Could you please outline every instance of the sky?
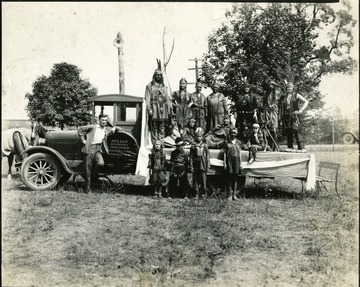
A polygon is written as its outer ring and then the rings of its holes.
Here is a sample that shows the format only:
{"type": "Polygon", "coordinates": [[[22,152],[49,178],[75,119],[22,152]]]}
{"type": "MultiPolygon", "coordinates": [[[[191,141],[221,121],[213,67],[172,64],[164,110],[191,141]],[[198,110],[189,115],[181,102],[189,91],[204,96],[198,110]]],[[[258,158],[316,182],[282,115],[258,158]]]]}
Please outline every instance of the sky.
{"type": "MultiPolygon", "coordinates": [[[[66,62],[78,66],[82,71],[81,77],[88,79],[98,90],[98,94],[118,93],[119,89],[117,48],[112,44],[119,31],[123,35],[124,47],[125,94],[143,97],[146,84],[150,82],[154,71],[157,66],[156,58],[162,59],[162,34],[166,26],[165,44],[167,52],[171,50],[172,42],[175,38],[174,52],[166,69],[172,90],[178,89],[178,81],[184,76],[189,82],[195,81],[195,72],[187,69],[194,67],[194,62],[188,60],[201,57],[207,50],[207,38],[225,19],[225,11],[231,8],[232,3],[198,3],[128,2],[13,2],[2,2],[2,119],[27,119],[25,108],[27,103],[25,93],[32,93],[32,83],[41,75],[49,76],[54,63],[66,62]]],[[[352,113],[359,108],[359,89],[358,72],[351,76],[339,75],[323,78],[320,88],[325,95],[326,109],[338,107],[345,113],[352,113]]],[[[356,44],[351,55],[358,60],[358,23],[353,32],[356,44]]],[[[358,21],[358,1],[351,0],[354,15],[358,21]]],[[[193,92],[194,85],[188,85],[188,91],[193,92]]],[[[210,88],[203,90],[206,95],[210,93],[210,88]]],[[[338,7],[339,3],[334,3],[334,8],[338,7]]]]}

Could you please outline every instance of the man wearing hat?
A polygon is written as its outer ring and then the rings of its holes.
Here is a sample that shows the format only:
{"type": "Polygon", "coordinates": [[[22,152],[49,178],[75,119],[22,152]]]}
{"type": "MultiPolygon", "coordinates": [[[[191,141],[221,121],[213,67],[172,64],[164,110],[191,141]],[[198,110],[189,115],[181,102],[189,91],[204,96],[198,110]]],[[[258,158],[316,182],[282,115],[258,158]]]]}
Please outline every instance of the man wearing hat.
{"type": "Polygon", "coordinates": [[[196,138],[190,150],[190,156],[192,160],[194,172],[193,175],[193,183],[195,191],[195,199],[197,199],[201,196],[207,197],[207,184],[206,186],[207,179],[206,174],[209,170],[210,166],[210,156],[208,146],[204,141],[202,129],[200,129],[195,132],[196,138]]]}
{"type": "Polygon", "coordinates": [[[219,92],[220,85],[217,81],[212,85],[212,89],[213,93],[210,94],[207,98],[208,115],[207,122],[207,131],[210,131],[215,127],[223,124],[224,115],[228,115],[228,108],[227,101],[225,97],[222,93],[219,92]]]}
{"type": "Polygon", "coordinates": [[[169,188],[170,196],[172,197],[177,194],[181,193],[183,197],[187,200],[188,196],[189,187],[187,177],[187,173],[192,173],[193,171],[192,162],[190,157],[188,153],[184,149],[184,142],[179,136],[175,141],[176,149],[171,152],[170,163],[170,167],[171,171],[170,173],[169,188]]]}
{"type": "Polygon", "coordinates": [[[244,92],[239,94],[236,100],[235,104],[235,108],[236,126],[239,131],[239,137],[241,141],[244,141],[248,135],[252,124],[258,122],[257,115],[258,105],[258,101],[255,95],[251,93],[251,88],[250,84],[246,83],[244,87],[244,92]]]}
{"type": "Polygon", "coordinates": [[[151,139],[153,143],[157,140],[163,141],[165,134],[165,126],[171,114],[172,105],[171,100],[169,96],[167,87],[165,86],[162,72],[160,69],[156,69],[153,75],[152,81],[146,86],[145,93],[146,106],[147,106],[148,119],[151,133],[151,139]]]}

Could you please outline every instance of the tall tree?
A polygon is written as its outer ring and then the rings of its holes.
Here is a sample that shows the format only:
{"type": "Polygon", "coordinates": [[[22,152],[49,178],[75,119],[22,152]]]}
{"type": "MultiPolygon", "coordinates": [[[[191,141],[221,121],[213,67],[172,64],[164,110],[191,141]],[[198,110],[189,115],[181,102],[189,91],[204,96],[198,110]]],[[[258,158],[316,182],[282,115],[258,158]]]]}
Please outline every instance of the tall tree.
{"type": "Polygon", "coordinates": [[[342,9],[336,11],[327,4],[274,3],[270,4],[234,4],[231,11],[226,12],[227,21],[208,38],[208,53],[204,55],[203,76],[208,82],[221,75],[224,79],[226,92],[233,98],[242,87],[245,79],[254,86],[255,90],[258,94],[263,94],[265,81],[272,79],[284,86],[288,80],[297,83],[298,92],[310,99],[310,108],[320,108],[323,104],[321,100],[322,96],[318,88],[322,76],[338,73],[351,74],[357,67],[356,61],[349,56],[350,49],[354,45],[352,33],[352,29],[356,23],[350,13],[351,8],[348,0],[346,0],[342,2],[342,9]]]}
{"type": "Polygon", "coordinates": [[[86,124],[91,120],[91,103],[87,102],[87,99],[97,95],[97,89],[92,86],[89,81],[80,77],[81,71],[77,66],[63,62],[64,63],[54,64],[49,77],[43,75],[37,78],[33,85],[32,94],[28,93],[24,97],[29,100],[26,108],[27,114],[32,118],[40,118],[45,125],[54,126],[58,123],[63,130],[64,125],[75,126],[86,124]]]}

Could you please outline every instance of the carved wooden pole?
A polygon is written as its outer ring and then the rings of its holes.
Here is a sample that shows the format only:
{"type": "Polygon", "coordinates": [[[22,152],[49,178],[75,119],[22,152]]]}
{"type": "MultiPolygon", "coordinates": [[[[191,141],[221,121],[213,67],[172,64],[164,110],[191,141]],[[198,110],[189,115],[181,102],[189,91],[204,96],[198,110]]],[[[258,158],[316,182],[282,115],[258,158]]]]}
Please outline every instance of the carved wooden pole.
{"type": "Polygon", "coordinates": [[[117,38],[113,41],[114,46],[118,48],[118,55],[119,75],[119,94],[124,94],[125,92],[125,83],[124,78],[125,80],[124,71],[124,67],[123,52],[123,48],[124,42],[122,36],[120,32],[117,33],[117,38]]]}

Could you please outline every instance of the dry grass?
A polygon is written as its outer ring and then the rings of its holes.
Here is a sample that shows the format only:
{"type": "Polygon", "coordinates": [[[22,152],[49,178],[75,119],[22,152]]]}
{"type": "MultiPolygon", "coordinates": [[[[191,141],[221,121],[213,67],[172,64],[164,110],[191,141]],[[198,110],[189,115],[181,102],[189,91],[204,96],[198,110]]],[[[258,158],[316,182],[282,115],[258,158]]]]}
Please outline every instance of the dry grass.
{"type": "Polygon", "coordinates": [[[17,178],[10,184],[3,179],[2,198],[2,244],[2,284],[28,286],[358,286],[358,162],[352,152],[325,153],[316,151],[317,160],[329,160],[342,163],[339,184],[342,200],[338,200],[333,191],[321,193],[318,199],[308,195],[294,197],[292,193],[300,191],[301,185],[295,181],[278,182],[264,181],[258,188],[249,183],[246,195],[237,202],[230,202],[216,198],[204,201],[166,200],[152,199],[149,189],[127,187],[123,182],[118,185],[120,191],[102,192],[84,194],[68,186],[57,191],[34,192],[26,190],[17,178]],[[265,197],[263,186],[271,187],[272,192],[265,197]]]}

